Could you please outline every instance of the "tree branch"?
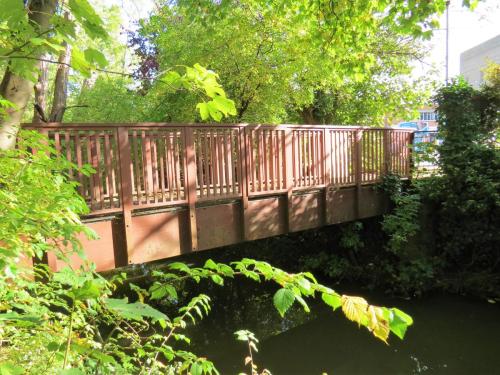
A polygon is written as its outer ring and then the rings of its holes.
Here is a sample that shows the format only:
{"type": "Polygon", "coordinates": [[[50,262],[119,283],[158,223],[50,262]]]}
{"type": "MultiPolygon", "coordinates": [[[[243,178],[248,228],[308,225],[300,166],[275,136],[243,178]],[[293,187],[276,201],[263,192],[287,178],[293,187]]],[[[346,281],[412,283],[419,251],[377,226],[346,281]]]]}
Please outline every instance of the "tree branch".
{"type": "MultiPolygon", "coordinates": [[[[0,59],[24,59],[33,60],[50,63],[52,64],[63,65],[73,68],[71,64],[57,61],[48,59],[32,57],[30,56],[11,56],[3,55],[5,56],[0,56],[0,59]]],[[[93,70],[110,74],[114,74],[123,76],[132,77],[133,75],[129,73],[120,72],[107,70],[105,69],[97,68],[93,68],[93,70]]]]}

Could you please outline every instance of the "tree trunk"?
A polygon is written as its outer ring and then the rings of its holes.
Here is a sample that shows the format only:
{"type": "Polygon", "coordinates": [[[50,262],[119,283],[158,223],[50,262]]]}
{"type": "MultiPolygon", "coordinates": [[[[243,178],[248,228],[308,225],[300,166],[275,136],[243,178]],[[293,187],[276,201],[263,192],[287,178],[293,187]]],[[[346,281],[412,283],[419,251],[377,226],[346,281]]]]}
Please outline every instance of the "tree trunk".
{"type": "Polygon", "coordinates": [[[66,109],[67,95],[67,91],[69,68],[68,64],[70,63],[70,46],[65,43],[64,44],[65,49],[61,53],[58,60],[59,64],[58,66],[55,80],[54,93],[51,112],[50,117],[50,122],[61,122],[63,118],[66,109]]]}
{"type": "Polygon", "coordinates": [[[308,107],[304,107],[300,112],[300,114],[302,118],[303,123],[309,125],[314,125],[318,123],[317,119],[315,118],[314,111],[314,106],[312,105],[308,107]]]}
{"type": "MultiPolygon", "coordinates": [[[[25,109],[33,93],[33,82],[25,78],[15,75],[11,70],[7,69],[0,85],[0,95],[14,104],[16,108],[11,108],[7,109],[7,114],[4,118],[0,120],[0,149],[6,149],[13,148],[16,142],[16,138],[25,109]]],[[[31,0],[29,8],[29,20],[34,24],[36,32],[40,33],[48,29],[50,20],[56,9],[57,0],[31,0]]],[[[41,57],[41,54],[32,54],[30,57],[37,59],[41,57]]],[[[35,60],[33,63],[33,72],[35,72],[38,64],[35,60]]]]}
{"type": "Polygon", "coordinates": [[[37,82],[34,87],[34,105],[34,112],[32,122],[37,123],[46,122],[47,105],[46,101],[48,81],[48,63],[44,61],[41,61],[39,66],[40,70],[37,82]]]}

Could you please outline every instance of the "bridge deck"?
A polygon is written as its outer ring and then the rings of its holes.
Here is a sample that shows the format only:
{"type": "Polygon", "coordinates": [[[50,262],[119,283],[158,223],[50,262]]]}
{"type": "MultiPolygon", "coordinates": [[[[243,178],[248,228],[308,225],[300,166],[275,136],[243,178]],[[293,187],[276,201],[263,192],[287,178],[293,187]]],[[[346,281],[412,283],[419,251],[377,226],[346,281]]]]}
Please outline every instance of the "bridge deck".
{"type": "MultiPolygon", "coordinates": [[[[88,178],[77,171],[69,171],[71,177],[79,182],[79,191],[88,203],[90,214],[84,219],[100,236],[99,240],[82,242],[88,257],[96,262],[99,271],[129,264],[157,260],[193,251],[207,249],[376,215],[385,212],[385,199],[373,187],[385,173],[392,172],[408,178],[410,173],[412,131],[377,128],[291,125],[223,125],[152,123],[128,124],[76,124],[52,123],[40,125],[26,124],[24,128],[32,128],[48,135],[57,149],[67,158],[79,166],[90,164],[97,172],[88,178]]],[[[53,258],[48,260],[55,269],[61,265],[53,258]]]]}

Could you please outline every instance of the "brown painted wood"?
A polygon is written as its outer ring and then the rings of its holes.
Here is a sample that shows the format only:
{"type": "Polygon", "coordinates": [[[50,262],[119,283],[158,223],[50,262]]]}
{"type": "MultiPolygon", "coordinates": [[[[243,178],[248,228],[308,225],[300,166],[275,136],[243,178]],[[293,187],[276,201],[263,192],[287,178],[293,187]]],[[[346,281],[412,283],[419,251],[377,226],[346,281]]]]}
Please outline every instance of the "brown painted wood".
{"type": "Polygon", "coordinates": [[[196,165],[193,132],[193,128],[184,128],[184,137],[185,153],[184,162],[185,180],[186,194],[188,202],[190,239],[191,240],[190,247],[191,251],[194,251],[198,249],[198,240],[196,218],[196,209],[195,205],[196,201],[196,165]]]}
{"type": "Polygon", "coordinates": [[[122,258],[127,260],[127,263],[133,263],[134,259],[134,241],[132,223],[133,198],[132,193],[132,177],[130,171],[130,167],[132,163],[130,155],[131,155],[128,133],[128,129],[124,127],[119,127],[117,130],[117,135],[120,171],[120,186],[123,220],[125,239],[124,238],[125,247],[122,258]]]}
{"type": "Polygon", "coordinates": [[[123,214],[112,224],[102,225],[103,239],[96,247],[113,245],[115,266],[105,248],[101,260],[97,248],[91,251],[105,267],[113,267],[127,263],[139,263],[185,252],[269,236],[369,216],[383,212],[380,198],[369,185],[391,170],[407,178],[412,170],[412,154],[408,146],[413,133],[397,130],[323,126],[214,125],[146,124],[128,124],[121,126],[109,124],[91,124],[78,129],[72,124],[49,124],[46,128],[44,124],[35,128],[51,135],[57,148],[70,160],[75,159],[79,166],[89,162],[98,172],[90,178],[74,173],[83,185],[78,189],[88,202],[94,216],[123,214]],[[215,238],[217,233],[226,234],[224,239],[215,238]],[[135,221],[139,226],[131,230],[135,221]],[[170,249],[162,249],[164,242],[170,249]]]}

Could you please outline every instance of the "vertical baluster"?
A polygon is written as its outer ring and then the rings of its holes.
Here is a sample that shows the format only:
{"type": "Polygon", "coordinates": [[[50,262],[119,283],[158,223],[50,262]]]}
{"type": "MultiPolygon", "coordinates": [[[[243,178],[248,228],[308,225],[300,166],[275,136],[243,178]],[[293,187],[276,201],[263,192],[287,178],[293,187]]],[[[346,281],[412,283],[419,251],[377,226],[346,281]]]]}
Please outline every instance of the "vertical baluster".
{"type": "Polygon", "coordinates": [[[211,171],[211,177],[213,190],[212,191],[214,196],[217,196],[218,173],[216,141],[217,139],[217,131],[213,129],[210,133],[210,137],[211,163],[212,168],[211,171]]]}
{"type": "Polygon", "coordinates": [[[101,134],[97,131],[94,136],[94,139],[96,151],[95,153],[96,159],[95,159],[97,167],[97,172],[94,176],[96,177],[96,183],[98,191],[98,198],[100,205],[101,209],[104,209],[104,197],[102,176],[101,165],[101,149],[100,144],[101,134]]]}
{"type": "Polygon", "coordinates": [[[182,153],[181,151],[180,144],[181,138],[180,140],[177,136],[178,133],[176,129],[172,134],[173,139],[175,170],[175,183],[176,189],[177,199],[180,199],[181,193],[181,157],[182,153]]]}
{"type": "MultiPolygon", "coordinates": [[[[231,141],[232,128],[228,130],[230,131],[223,130],[222,135],[224,163],[225,188],[225,194],[230,196],[231,192],[231,188],[234,187],[234,183],[232,180],[232,165],[231,161],[232,157],[231,153],[232,153],[230,141],[231,141]]],[[[233,193],[234,195],[234,190],[233,193]]]]}
{"type": "Polygon", "coordinates": [[[82,172],[79,170],[81,169],[83,164],[82,159],[82,153],[80,140],[80,136],[78,131],[76,131],[75,136],[75,150],[77,162],[78,169],[78,178],[79,186],[78,188],[80,195],[84,196],[84,181],[82,172]]]}
{"type": "Polygon", "coordinates": [[[219,191],[219,195],[223,196],[224,190],[224,168],[226,167],[224,163],[223,148],[223,142],[224,130],[220,130],[222,131],[217,131],[216,136],[216,149],[218,157],[217,159],[218,161],[218,175],[219,191]]]}
{"type": "Polygon", "coordinates": [[[141,133],[141,142],[142,164],[142,175],[144,187],[144,203],[148,203],[149,199],[149,185],[148,172],[147,155],[148,151],[146,148],[146,134],[144,130],[141,133]]]}
{"type": "Polygon", "coordinates": [[[175,191],[174,174],[174,169],[173,165],[174,165],[172,148],[172,144],[171,135],[170,131],[165,131],[165,138],[166,142],[165,147],[165,154],[167,181],[168,189],[167,187],[169,201],[175,200],[174,195],[175,191]]]}
{"type": "Polygon", "coordinates": [[[195,154],[197,165],[198,182],[199,188],[199,193],[201,199],[204,195],[203,166],[202,141],[202,133],[200,130],[196,130],[196,156],[195,154]]]}
{"type": "Polygon", "coordinates": [[[204,174],[204,184],[206,188],[206,196],[210,198],[210,189],[209,168],[209,162],[208,158],[209,158],[207,145],[209,141],[208,136],[208,130],[202,130],[203,132],[203,158],[204,166],[203,170],[204,174]]]}
{"type": "Polygon", "coordinates": [[[158,145],[157,149],[159,161],[159,183],[160,197],[162,202],[166,202],[165,181],[165,156],[164,158],[165,152],[165,132],[158,132],[158,145]]]}
{"type": "Polygon", "coordinates": [[[112,157],[110,145],[109,135],[106,131],[104,134],[104,155],[106,170],[106,181],[107,191],[109,199],[109,204],[110,208],[114,208],[114,190],[112,178],[112,157]]]}
{"type": "MultiPolygon", "coordinates": [[[[66,159],[70,162],[72,162],[72,157],[70,135],[70,130],[68,129],[65,133],[65,141],[66,155],[66,159]]],[[[73,168],[70,168],[68,172],[70,179],[73,179],[73,168]]]]}
{"type": "Polygon", "coordinates": [[[151,133],[150,143],[151,151],[152,166],[153,186],[154,203],[158,203],[158,170],[157,147],[157,137],[160,135],[157,133],[151,133]]]}

